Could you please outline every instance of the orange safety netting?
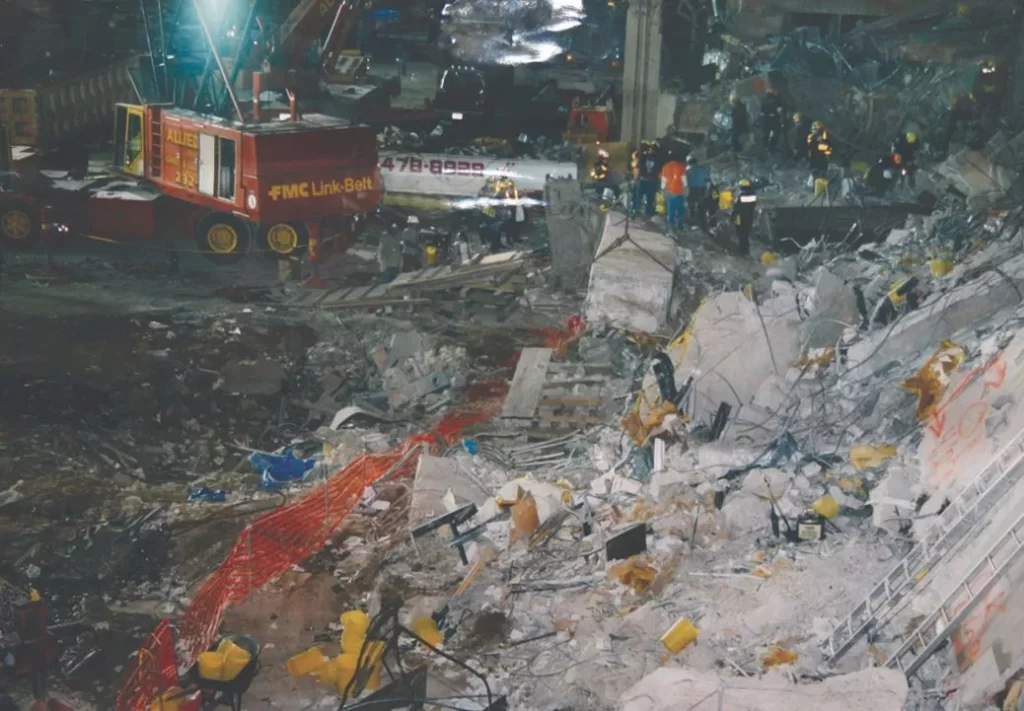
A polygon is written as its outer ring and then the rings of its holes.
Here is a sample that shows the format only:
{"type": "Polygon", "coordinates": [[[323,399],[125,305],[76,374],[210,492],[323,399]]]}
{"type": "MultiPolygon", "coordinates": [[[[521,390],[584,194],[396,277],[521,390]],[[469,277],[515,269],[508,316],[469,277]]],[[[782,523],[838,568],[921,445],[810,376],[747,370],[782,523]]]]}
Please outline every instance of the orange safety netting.
{"type": "Polygon", "coordinates": [[[580,316],[575,315],[566,320],[564,329],[556,328],[543,328],[532,330],[531,334],[539,337],[546,348],[551,348],[559,355],[564,355],[570,344],[581,336],[585,329],[585,323],[580,316]]]}
{"type": "Polygon", "coordinates": [[[116,704],[117,709],[146,709],[153,701],[178,683],[178,677],[171,624],[169,619],[164,618],[147,638],[136,656],[130,661],[127,672],[127,680],[117,695],[116,704]]]}
{"type": "MultiPolygon", "coordinates": [[[[420,453],[436,444],[452,444],[466,428],[490,418],[499,407],[507,387],[505,383],[483,382],[472,385],[461,407],[446,414],[432,431],[410,437],[397,450],[385,454],[360,456],[320,486],[293,502],[260,515],[242,531],[224,562],[201,586],[185,613],[180,626],[180,646],[185,666],[191,666],[213,641],[228,606],[242,604],[250,595],[320,549],[358,503],[366,487],[383,477],[410,477],[414,475],[420,453]]],[[[158,689],[146,681],[163,666],[149,668],[141,653],[137,665],[118,695],[117,711],[144,711],[166,688],[158,689]]]]}

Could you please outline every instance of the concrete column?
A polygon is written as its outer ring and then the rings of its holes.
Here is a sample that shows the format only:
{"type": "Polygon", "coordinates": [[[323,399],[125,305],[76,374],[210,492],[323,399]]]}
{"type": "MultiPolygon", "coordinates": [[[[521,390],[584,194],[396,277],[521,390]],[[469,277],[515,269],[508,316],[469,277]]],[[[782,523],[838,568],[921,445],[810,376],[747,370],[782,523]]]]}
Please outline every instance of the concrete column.
{"type": "Polygon", "coordinates": [[[1011,128],[1015,130],[1024,130],[1024,0],[1018,0],[1015,15],[1015,20],[1018,25],[1018,36],[1013,48],[1008,65],[1009,72],[1008,83],[1008,100],[1004,106],[1004,114],[1008,117],[1011,128]]]}
{"type": "Polygon", "coordinates": [[[660,77],[662,0],[633,0],[628,9],[624,58],[622,140],[635,147],[640,140],[658,138],[665,126],[658,126],[658,115],[660,95],[660,77]]]}

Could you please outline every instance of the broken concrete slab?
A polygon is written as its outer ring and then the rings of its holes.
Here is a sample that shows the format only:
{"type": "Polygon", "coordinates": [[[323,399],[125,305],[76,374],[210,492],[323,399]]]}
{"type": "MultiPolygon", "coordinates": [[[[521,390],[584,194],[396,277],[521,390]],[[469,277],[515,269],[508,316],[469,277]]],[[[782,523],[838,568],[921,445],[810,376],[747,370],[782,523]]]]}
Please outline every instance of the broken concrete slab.
{"type": "Polygon", "coordinates": [[[905,224],[907,216],[913,214],[929,214],[932,208],[926,204],[906,203],[890,205],[810,207],[798,206],[785,206],[773,207],[767,210],[770,241],[775,249],[782,252],[792,252],[814,240],[823,239],[827,242],[845,244],[855,246],[878,239],[888,234],[891,229],[905,224]]]}
{"type": "Polygon", "coordinates": [[[964,149],[952,155],[945,161],[934,168],[934,174],[958,191],[966,196],[972,208],[981,208],[1001,197],[1009,190],[1016,172],[995,164],[987,151],[981,150],[964,149]]]}
{"type": "Polygon", "coordinates": [[[406,359],[420,354],[425,349],[425,342],[423,337],[419,332],[412,330],[405,330],[393,333],[387,352],[387,367],[392,367],[406,359]]]}
{"type": "Polygon", "coordinates": [[[667,322],[676,265],[676,245],[670,237],[643,227],[640,223],[630,222],[622,215],[610,212],[606,217],[596,255],[591,269],[586,306],[586,320],[593,325],[603,325],[650,333],[659,332],[667,322]]]}
{"type": "Polygon", "coordinates": [[[287,378],[287,373],[283,367],[277,363],[266,359],[258,360],[237,360],[229,362],[220,372],[223,382],[222,386],[225,391],[240,395],[257,396],[270,396],[278,394],[281,390],[284,382],[287,378]]]}
{"type": "MultiPolygon", "coordinates": [[[[691,376],[695,379],[691,388],[692,416],[695,421],[710,423],[721,402],[730,404],[734,413],[751,401],[769,375],[783,375],[800,354],[800,323],[791,299],[782,297],[769,300],[760,305],[740,292],[727,292],[718,295],[704,303],[693,316],[688,338],[679,339],[669,347],[668,353],[675,366],[675,378],[678,387],[691,376]]],[[[644,392],[657,392],[653,373],[647,373],[644,382],[644,392]]],[[[648,414],[642,405],[640,415],[645,418],[648,414]]]]}
{"type": "Polygon", "coordinates": [[[829,678],[821,682],[793,684],[780,672],[770,673],[758,678],[724,678],[712,673],[677,667],[662,667],[649,674],[623,694],[619,702],[619,711],[666,711],[678,709],[680,699],[687,699],[686,711],[901,711],[909,688],[905,677],[900,671],[874,668],[829,678]]]}
{"type": "Polygon", "coordinates": [[[415,526],[448,512],[450,508],[445,504],[445,500],[454,498],[455,508],[470,503],[481,505],[488,499],[490,493],[475,483],[465,471],[461,471],[457,460],[448,458],[439,458],[424,454],[419,457],[413,484],[413,491],[410,512],[410,526],[415,526]]]}
{"type": "Polygon", "coordinates": [[[751,470],[744,478],[742,490],[747,493],[765,500],[776,500],[785,494],[789,489],[793,480],[793,475],[779,469],[767,468],[751,470]]]}
{"type": "Polygon", "coordinates": [[[727,496],[720,513],[725,517],[726,530],[730,538],[737,538],[761,530],[767,530],[770,526],[770,504],[764,499],[746,492],[740,492],[727,496]]]}
{"type": "Polygon", "coordinates": [[[595,248],[602,231],[603,218],[595,203],[584,199],[579,181],[575,179],[548,179],[545,191],[547,204],[546,213],[546,223],[551,253],[552,270],[560,288],[569,292],[574,292],[585,286],[595,252],[595,248]]]}
{"type": "Polygon", "coordinates": [[[861,321],[853,289],[825,268],[821,266],[813,276],[813,287],[805,296],[805,307],[809,315],[808,319],[802,327],[803,340],[806,348],[834,347],[846,328],[857,324],[861,321]]]}
{"type": "Polygon", "coordinates": [[[894,465],[888,469],[887,476],[872,489],[870,495],[870,503],[872,507],[872,519],[875,526],[896,534],[903,525],[911,520],[916,508],[916,497],[910,473],[902,467],[894,465]]]}
{"type": "Polygon", "coordinates": [[[1001,311],[1008,311],[1022,305],[1021,294],[1024,287],[1024,254],[999,265],[999,272],[991,271],[966,284],[929,300],[918,309],[902,317],[892,326],[876,330],[867,338],[851,346],[848,355],[850,367],[862,367],[876,370],[895,360],[905,362],[908,357],[916,358],[930,352],[945,338],[952,338],[959,332],[986,321],[999,321],[1001,311]]]}

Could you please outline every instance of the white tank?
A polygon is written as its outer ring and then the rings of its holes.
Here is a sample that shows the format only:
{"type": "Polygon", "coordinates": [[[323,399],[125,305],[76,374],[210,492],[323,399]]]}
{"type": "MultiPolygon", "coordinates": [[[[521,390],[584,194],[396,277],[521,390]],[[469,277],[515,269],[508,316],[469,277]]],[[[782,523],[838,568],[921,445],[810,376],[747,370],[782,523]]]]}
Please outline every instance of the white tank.
{"type": "Polygon", "coordinates": [[[484,188],[488,178],[508,177],[514,180],[520,193],[540,193],[544,190],[547,176],[578,178],[577,164],[551,161],[503,159],[487,156],[469,156],[413,153],[383,152],[378,156],[385,193],[392,193],[476,198],[484,188]]]}

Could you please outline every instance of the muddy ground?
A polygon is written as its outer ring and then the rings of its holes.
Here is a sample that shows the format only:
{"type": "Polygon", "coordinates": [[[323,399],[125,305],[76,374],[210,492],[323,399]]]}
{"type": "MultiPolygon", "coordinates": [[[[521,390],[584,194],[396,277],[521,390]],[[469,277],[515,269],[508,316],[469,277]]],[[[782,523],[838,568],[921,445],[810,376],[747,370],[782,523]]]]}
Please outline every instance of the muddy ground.
{"type": "MultiPolygon", "coordinates": [[[[39,258],[17,256],[9,263],[0,298],[0,503],[0,579],[19,589],[35,586],[45,595],[54,623],[83,622],[62,630],[62,665],[56,684],[97,708],[109,710],[129,659],[161,616],[180,614],[199,583],[221,563],[246,521],[288,500],[285,494],[259,491],[258,475],[246,461],[251,450],[273,450],[312,430],[323,417],[301,404],[318,400],[326,372],[351,383],[346,398],[379,389],[379,379],[367,351],[410,323],[367,314],[340,321],[335,316],[293,311],[283,305],[273,265],[257,262],[216,272],[203,262],[182,262],[182,273],[171,277],[158,259],[97,258],[91,253],[62,259],[64,271],[59,277],[38,277],[39,258]],[[230,491],[227,504],[187,503],[189,488],[200,484],[230,491]]],[[[258,634],[269,646],[263,661],[269,671],[254,691],[253,704],[286,682],[284,660],[312,643],[344,610],[361,603],[379,583],[380,561],[395,542],[386,534],[407,511],[408,490],[380,493],[395,502],[390,512],[354,515],[333,538],[334,544],[227,616],[224,629],[258,634]],[[353,536],[366,542],[355,550],[343,544],[353,536]]],[[[525,329],[484,328],[447,321],[431,327],[422,318],[417,325],[444,342],[460,344],[479,372],[501,372],[527,337],[525,329]]],[[[444,411],[417,408],[392,427],[391,438],[400,437],[444,411]]],[[[10,625],[10,595],[0,595],[0,628],[10,625]]],[[[323,697],[323,689],[295,687],[301,696],[323,697]]]]}

